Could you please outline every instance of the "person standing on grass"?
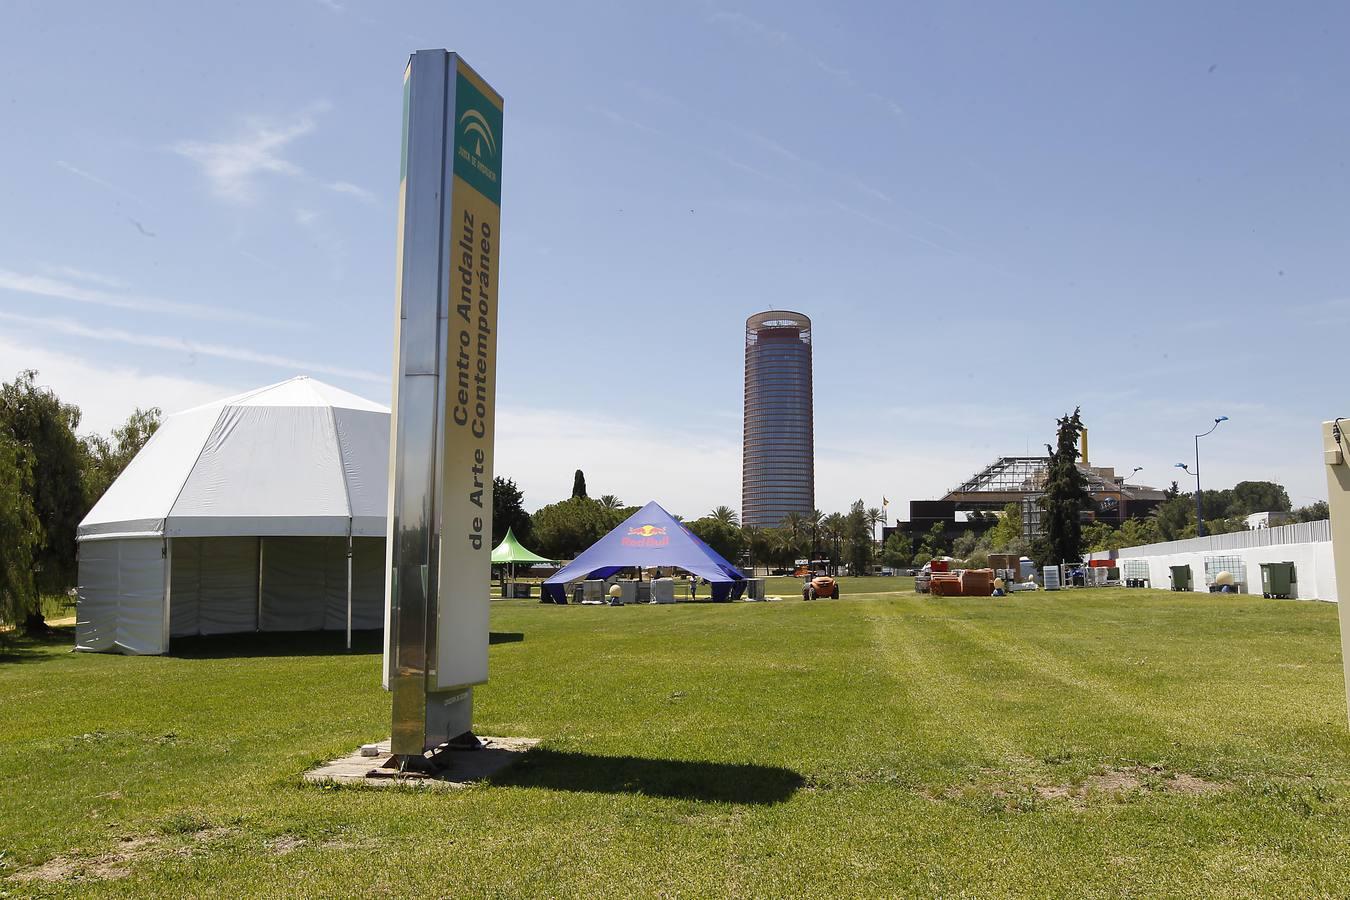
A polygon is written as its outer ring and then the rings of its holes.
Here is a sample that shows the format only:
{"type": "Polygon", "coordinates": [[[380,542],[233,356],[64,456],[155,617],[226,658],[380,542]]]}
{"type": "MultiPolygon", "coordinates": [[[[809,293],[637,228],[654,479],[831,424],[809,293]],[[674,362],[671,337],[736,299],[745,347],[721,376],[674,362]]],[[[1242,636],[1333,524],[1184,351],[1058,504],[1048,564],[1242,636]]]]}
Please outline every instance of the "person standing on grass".
{"type": "Polygon", "coordinates": [[[690,574],[688,579],[689,584],[690,600],[696,599],[697,579],[696,575],[690,574]]]}

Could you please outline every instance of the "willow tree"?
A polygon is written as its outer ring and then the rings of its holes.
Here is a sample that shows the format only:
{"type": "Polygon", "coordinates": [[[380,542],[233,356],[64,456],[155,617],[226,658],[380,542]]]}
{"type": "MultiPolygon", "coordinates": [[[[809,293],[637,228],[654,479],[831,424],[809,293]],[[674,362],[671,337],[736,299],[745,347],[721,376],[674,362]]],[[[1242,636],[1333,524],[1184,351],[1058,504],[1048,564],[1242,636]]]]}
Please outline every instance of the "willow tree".
{"type": "Polygon", "coordinates": [[[1077,562],[1081,559],[1083,539],[1080,513],[1091,503],[1085,476],[1078,468],[1079,440],[1083,428],[1078,407],[1072,413],[1057,420],[1057,441],[1055,447],[1046,446],[1050,459],[1045,490],[1039,501],[1044,511],[1044,539],[1039,544],[1039,562],[1043,565],[1053,565],[1063,561],[1077,562]]]}

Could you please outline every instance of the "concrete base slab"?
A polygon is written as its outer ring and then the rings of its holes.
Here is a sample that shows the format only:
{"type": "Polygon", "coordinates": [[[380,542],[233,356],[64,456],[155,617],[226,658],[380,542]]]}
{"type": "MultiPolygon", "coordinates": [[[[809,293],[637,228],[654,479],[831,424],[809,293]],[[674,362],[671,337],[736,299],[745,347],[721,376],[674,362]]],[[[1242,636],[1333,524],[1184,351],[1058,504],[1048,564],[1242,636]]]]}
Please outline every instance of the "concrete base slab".
{"type": "Polygon", "coordinates": [[[433,788],[462,788],[485,780],[511,766],[541,741],[533,738],[481,737],[483,748],[472,750],[444,750],[438,757],[438,761],[449,762],[442,771],[430,775],[410,772],[400,775],[396,769],[386,767],[392,757],[389,740],[379,742],[376,756],[363,755],[363,749],[359,748],[346,757],[333,760],[303,774],[306,783],[332,783],[378,787],[418,785],[433,788]]]}

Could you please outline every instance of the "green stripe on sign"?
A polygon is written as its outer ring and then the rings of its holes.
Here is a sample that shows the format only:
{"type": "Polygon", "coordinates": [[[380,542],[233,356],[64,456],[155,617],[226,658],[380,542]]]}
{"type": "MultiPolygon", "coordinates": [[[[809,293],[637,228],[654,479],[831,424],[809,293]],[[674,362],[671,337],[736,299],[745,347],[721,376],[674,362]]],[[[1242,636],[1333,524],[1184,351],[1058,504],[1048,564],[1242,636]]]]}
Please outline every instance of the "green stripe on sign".
{"type": "Polygon", "coordinates": [[[495,204],[500,206],[500,194],[502,112],[468,79],[461,73],[457,73],[455,113],[454,173],[495,204]]]}

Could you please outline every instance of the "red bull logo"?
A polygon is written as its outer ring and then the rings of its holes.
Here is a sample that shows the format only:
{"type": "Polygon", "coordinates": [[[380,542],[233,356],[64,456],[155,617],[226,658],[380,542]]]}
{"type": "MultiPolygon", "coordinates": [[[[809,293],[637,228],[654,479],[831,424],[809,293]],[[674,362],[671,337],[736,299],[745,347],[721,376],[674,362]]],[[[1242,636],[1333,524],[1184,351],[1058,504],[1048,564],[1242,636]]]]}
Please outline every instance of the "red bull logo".
{"type": "Polygon", "coordinates": [[[664,535],[667,533],[666,528],[645,524],[637,527],[633,527],[628,530],[629,535],[640,535],[646,537],[657,535],[664,535]]]}
{"type": "Polygon", "coordinates": [[[628,535],[620,541],[624,546],[643,547],[658,547],[667,545],[669,541],[666,528],[649,524],[644,524],[639,526],[628,528],[628,535]]]}

